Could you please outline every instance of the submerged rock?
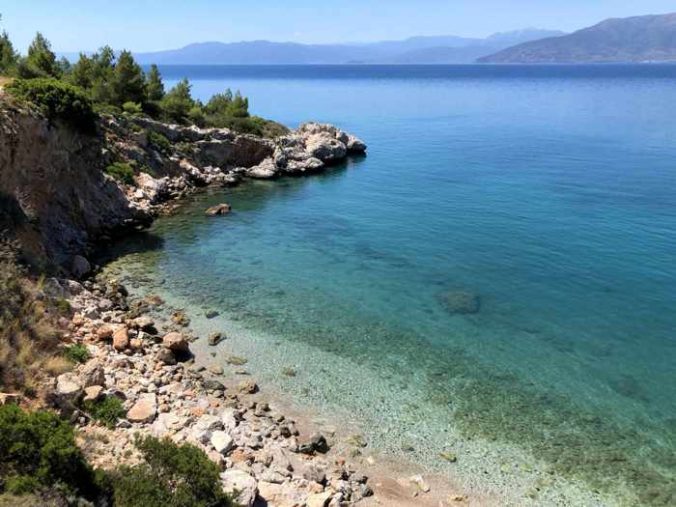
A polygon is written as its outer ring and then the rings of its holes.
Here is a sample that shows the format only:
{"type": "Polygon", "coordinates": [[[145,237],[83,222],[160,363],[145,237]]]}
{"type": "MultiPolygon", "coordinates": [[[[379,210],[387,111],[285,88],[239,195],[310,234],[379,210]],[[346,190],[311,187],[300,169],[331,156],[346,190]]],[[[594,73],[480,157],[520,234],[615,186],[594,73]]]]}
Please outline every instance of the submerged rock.
{"type": "Polygon", "coordinates": [[[447,311],[451,314],[475,314],[479,312],[481,304],[480,298],[477,294],[464,290],[451,290],[440,297],[447,311]]]}
{"type": "Polygon", "coordinates": [[[211,207],[206,210],[205,213],[208,216],[215,216],[224,215],[230,213],[231,209],[230,205],[226,203],[222,203],[211,207]]]}

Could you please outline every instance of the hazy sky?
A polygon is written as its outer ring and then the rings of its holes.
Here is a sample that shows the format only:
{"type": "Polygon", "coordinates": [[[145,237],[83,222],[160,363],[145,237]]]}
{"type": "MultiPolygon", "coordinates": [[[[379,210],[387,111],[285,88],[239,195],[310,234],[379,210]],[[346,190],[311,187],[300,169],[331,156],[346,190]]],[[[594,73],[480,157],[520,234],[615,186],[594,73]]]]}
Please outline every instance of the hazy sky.
{"type": "Polygon", "coordinates": [[[261,39],[318,43],[352,41],[367,41],[404,38],[414,35],[442,35],[485,36],[494,32],[533,27],[572,31],[608,18],[676,11],[675,0],[337,0],[330,2],[314,0],[0,0],[0,12],[3,16],[0,26],[8,31],[20,50],[25,49],[36,30],[42,31],[52,42],[55,50],[62,52],[95,49],[106,43],[117,49],[128,48],[137,51],[175,48],[197,41],[236,41],[261,39]]]}

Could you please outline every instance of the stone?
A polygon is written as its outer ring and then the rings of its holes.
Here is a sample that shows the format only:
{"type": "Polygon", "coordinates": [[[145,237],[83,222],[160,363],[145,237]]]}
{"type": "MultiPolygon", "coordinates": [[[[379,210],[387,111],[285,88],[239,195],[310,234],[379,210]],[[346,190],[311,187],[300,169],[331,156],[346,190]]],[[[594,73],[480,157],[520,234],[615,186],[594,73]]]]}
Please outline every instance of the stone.
{"type": "Polygon", "coordinates": [[[324,454],[328,452],[330,448],[324,436],[318,433],[312,435],[308,441],[299,445],[298,448],[298,452],[305,454],[313,454],[317,452],[324,454]]]}
{"type": "Polygon", "coordinates": [[[137,318],[133,321],[134,326],[142,331],[151,335],[157,335],[157,330],[154,322],[151,317],[146,316],[142,316],[137,318]]]}
{"type": "Polygon", "coordinates": [[[222,203],[211,207],[206,210],[205,213],[208,216],[215,216],[224,215],[230,213],[231,209],[230,205],[226,203],[222,203]]]}
{"type": "Polygon", "coordinates": [[[101,386],[105,385],[105,372],[103,367],[95,361],[91,361],[82,367],[80,374],[80,376],[82,383],[85,388],[92,386],[101,386]]]}
{"type": "Polygon", "coordinates": [[[68,405],[77,403],[84,393],[84,388],[79,378],[74,373],[65,373],[57,377],[55,393],[57,404],[60,406],[67,407],[68,405]]]}
{"type": "Polygon", "coordinates": [[[207,369],[209,372],[215,375],[223,375],[224,373],[224,368],[219,365],[210,365],[207,369]]]}
{"type": "Polygon", "coordinates": [[[246,175],[251,178],[256,179],[271,179],[277,177],[278,169],[274,159],[271,157],[265,159],[259,164],[250,168],[246,171],[246,175]]]}
{"type": "Polygon", "coordinates": [[[83,400],[86,401],[93,402],[98,400],[102,398],[103,392],[103,387],[100,385],[92,385],[84,388],[84,396],[83,400]]]}
{"type": "Polygon", "coordinates": [[[242,357],[231,355],[226,358],[226,362],[231,365],[240,366],[241,366],[247,363],[248,361],[247,359],[242,357]]]}
{"type": "Polygon", "coordinates": [[[79,255],[75,255],[72,260],[71,265],[71,271],[76,278],[83,278],[91,272],[91,265],[87,259],[79,255]]]}
{"type": "Polygon", "coordinates": [[[324,468],[314,462],[310,462],[306,464],[303,470],[303,478],[308,481],[317,483],[324,484],[326,480],[326,472],[324,468]]]}
{"type": "Polygon", "coordinates": [[[219,344],[224,338],[221,332],[214,332],[209,335],[207,341],[209,346],[215,346],[219,344]]]}
{"type": "Polygon", "coordinates": [[[479,312],[480,308],[480,300],[479,296],[471,292],[463,290],[453,290],[446,293],[442,296],[442,301],[447,311],[451,314],[475,314],[479,312]]]}
{"type": "Polygon", "coordinates": [[[187,316],[183,310],[176,310],[171,316],[172,322],[179,326],[186,327],[190,324],[190,320],[187,316]]]}
{"type": "Polygon", "coordinates": [[[168,365],[172,366],[177,364],[177,360],[172,351],[166,348],[161,348],[157,353],[156,357],[159,362],[168,365]]]}
{"type": "Polygon", "coordinates": [[[170,332],[164,336],[162,342],[164,347],[174,352],[183,353],[189,353],[190,351],[188,342],[185,338],[181,333],[174,332],[170,332]]]}
{"type": "Polygon", "coordinates": [[[424,493],[428,493],[431,489],[429,485],[424,479],[421,475],[414,475],[409,478],[409,480],[412,484],[416,485],[419,490],[424,493]]]}
{"type": "Polygon", "coordinates": [[[129,347],[129,336],[128,331],[126,327],[123,327],[116,330],[113,334],[113,348],[118,351],[122,351],[129,347]]]}
{"type": "Polygon", "coordinates": [[[100,341],[104,341],[111,340],[115,331],[115,330],[110,324],[104,324],[96,329],[96,338],[100,341]]]}
{"type": "Polygon", "coordinates": [[[153,393],[146,393],[139,396],[139,398],[129,411],[128,410],[127,417],[128,421],[135,423],[149,423],[153,421],[157,415],[157,396],[153,393]]]}
{"type": "Polygon", "coordinates": [[[233,449],[234,445],[234,440],[227,432],[218,430],[213,432],[210,440],[211,444],[218,453],[222,454],[226,454],[233,449]]]}
{"type": "Polygon", "coordinates": [[[234,469],[221,473],[221,480],[223,488],[226,493],[236,494],[235,501],[243,507],[253,507],[256,498],[258,494],[258,488],[257,481],[249,474],[241,470],[234,469]]]}
{"type": "Polygon", "coordinates": [[[238,391],[245,394],[253,394],[258,392],[258,387],[255,381],[249,380],[244,380],[238,384],[238,391]]]}
{"type": "Polygon", "coordinates": [[[213,379],[206,379],[203,383],[204,388],[208,391],[225,391],[225,386],[220,381],[213,379]]]}
{"type": "Polygon", "coordinates": [[[185,426],[185,419],[180,417],[173,413],[170,412],[166,413],[160,413],[152,425],[151,432],[156,438],[162,438],[181,429],[181,428],[185,426]]]}
{"type": "Polygon", "coordinates": [[[215,310],[211,310],[206,312],[205,313],[205,317],[208,319],[212,319],[217,317],[221,314],[217,311],[215,310]]]}
{"type": "Polygon", "coordinates": [[[326,492],[312,494],[308,496],[306,504],[307,507],[326,507],[333,496],[331,491],[324,491],[326,492]]]}

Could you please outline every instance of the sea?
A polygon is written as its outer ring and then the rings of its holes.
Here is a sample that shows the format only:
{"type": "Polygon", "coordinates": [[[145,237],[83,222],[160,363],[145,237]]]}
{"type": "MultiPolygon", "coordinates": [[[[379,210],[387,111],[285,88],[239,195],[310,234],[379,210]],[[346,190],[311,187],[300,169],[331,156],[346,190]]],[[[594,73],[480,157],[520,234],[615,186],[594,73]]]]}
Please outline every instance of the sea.
{"type": "Polygon", "coordinates": [[[204,101],[229,87],[249,97],[251,112],[295,128],[305,120],[332,123],[366,141],[369,153],[313,177],[249,182],[235,188],[213,189],[190,198],[175,215],[159,219],[149,231],[118,246],[118,256],[106,269],[135,279],[134,290],[158,294],[190,316],[198,334],[222,329],[228,336],[215,357],[229,372],[228,355],[246,356],[250,373],[336,426],[343,420],[360,427],[359,451],[409,461],[460,482],[467,490],[497,496],[501,505],[676,505],[676,65],[516,66],[165,66],[160,68],[168,86],[187,76],[194,96],[204,101]],[[220,202],[230,202],[234,211],[222,220],[204,217],[204,208],[220,202]],[[203,316],[208,310],[220,313],[212,320],[203,316]]]}

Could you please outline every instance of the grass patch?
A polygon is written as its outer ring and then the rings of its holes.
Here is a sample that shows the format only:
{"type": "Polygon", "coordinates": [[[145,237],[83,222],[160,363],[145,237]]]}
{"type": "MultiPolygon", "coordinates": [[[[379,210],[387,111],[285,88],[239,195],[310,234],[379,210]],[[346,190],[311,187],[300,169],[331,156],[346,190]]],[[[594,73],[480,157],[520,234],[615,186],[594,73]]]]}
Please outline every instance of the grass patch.
{"type": "Polygon", "coordinates": [[[96,420],[100,422],[110,429],[114,428],[119,420],[125,416],[126,412],[123,407],[121,400],[114,396],[108,396],[98,401],[88,401],[83,403],[83,409],[96,420]]]}
{"type": "Polygon", "coordinates": [[[117,162],[108,166],[105,170],[106,174],[111,176],[118,181],[130,185],[134,185],[134,169],[129,163],[117,162]]]}
{"type": "Polygon", "coordinates": [[[91,356],[86,346],[82,344],[76,344],[69,346],[64,349],[64,357],[73,362],[74,363],[85,363],[91,356]]]}

